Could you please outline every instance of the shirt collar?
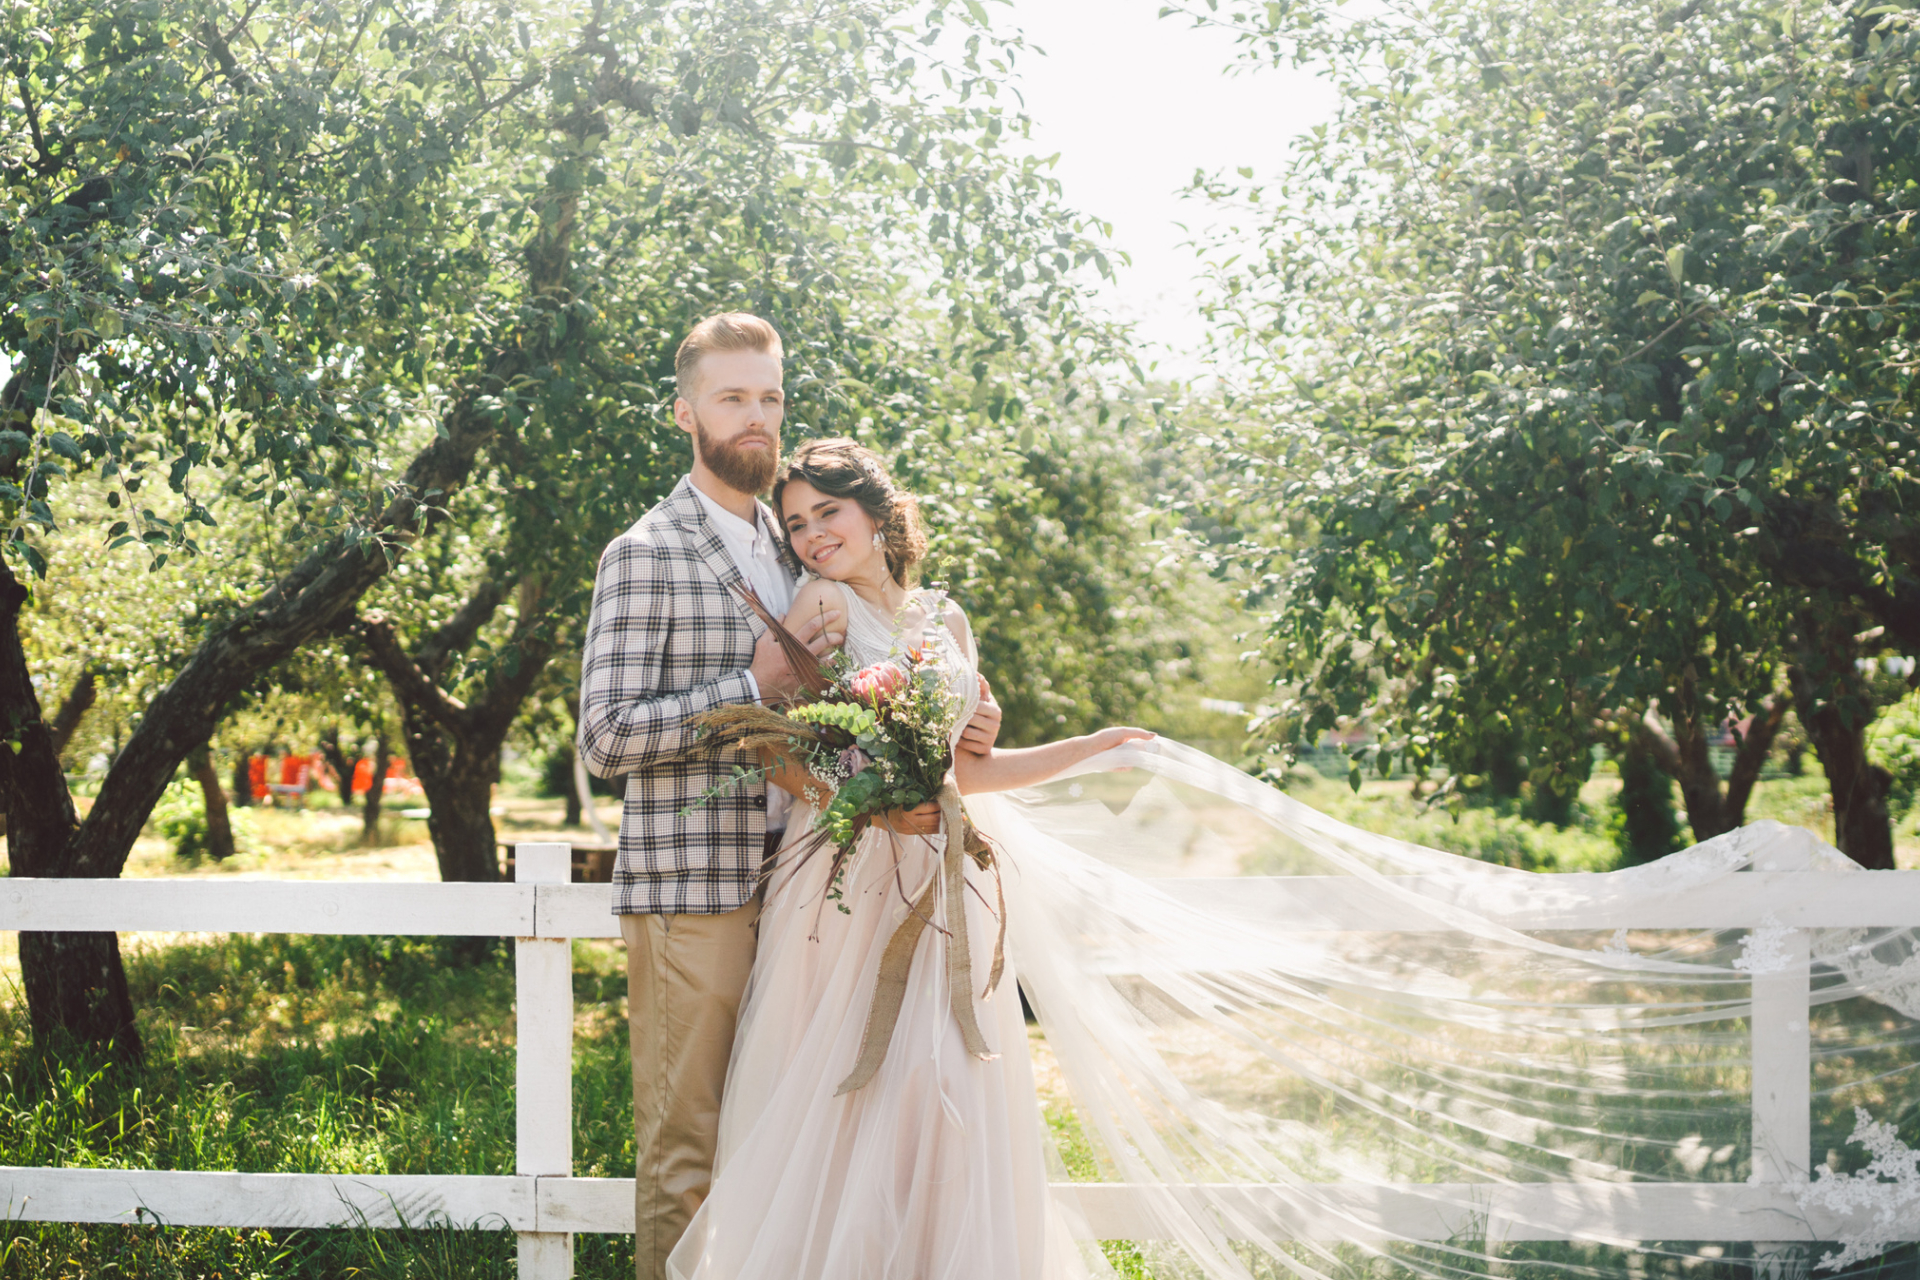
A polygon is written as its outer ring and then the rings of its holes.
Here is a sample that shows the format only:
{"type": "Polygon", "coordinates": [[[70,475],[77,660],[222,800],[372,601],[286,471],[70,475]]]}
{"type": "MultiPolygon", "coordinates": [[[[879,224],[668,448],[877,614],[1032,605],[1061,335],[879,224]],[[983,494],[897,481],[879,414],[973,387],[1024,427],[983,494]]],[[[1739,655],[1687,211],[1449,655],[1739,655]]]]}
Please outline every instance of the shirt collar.
{"type": "Polygon", "coordinates": [[[694,483],[690,487],[709,518],[723,537],[743,545],[751,544],[752,552],[758,555],[773,553],[773,543],[765,528],[756,501],[754,521],[748,522],[724,507],[694,483]]]}

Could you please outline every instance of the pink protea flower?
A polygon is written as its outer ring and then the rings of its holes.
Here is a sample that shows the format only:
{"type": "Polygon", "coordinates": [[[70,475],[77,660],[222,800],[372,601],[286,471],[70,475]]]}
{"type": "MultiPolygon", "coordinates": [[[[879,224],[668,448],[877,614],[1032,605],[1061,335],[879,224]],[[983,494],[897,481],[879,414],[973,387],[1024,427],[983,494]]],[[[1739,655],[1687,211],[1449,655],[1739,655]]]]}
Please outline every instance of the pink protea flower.
{"type": "Polygon", "coordinates": [[[867,752],[856,746],[843,749],[837,757],[839,765],[845,769],[849,777],[856,775],[864,770],[872,764],[872,758],[867,752]]]}
{"type": "Polygon", "coordinates": [[[849,685],[855,696],[877,708],[888,700],[908,683],[909,677],[904,669],[892,662],[880,662],[858,671],[850,678],[849,685]]]}

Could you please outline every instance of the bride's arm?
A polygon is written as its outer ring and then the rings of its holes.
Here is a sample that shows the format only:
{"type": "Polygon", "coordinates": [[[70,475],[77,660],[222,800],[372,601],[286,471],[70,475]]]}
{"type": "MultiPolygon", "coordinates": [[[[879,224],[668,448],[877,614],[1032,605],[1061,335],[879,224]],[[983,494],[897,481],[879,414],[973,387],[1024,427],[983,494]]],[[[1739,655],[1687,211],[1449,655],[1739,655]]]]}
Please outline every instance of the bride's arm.
{"type": "Polygon", "coordinates": [[[957,752],[953,768],[958,788],[964,794],[1010,790],[1039,783],[1093,756],[1129,741],[1151,739],[1156,735],[1142,728],[1112,727],[1090,734],[1029,748],[996,748],[984,756],[957,752]]]}
{"type": "MultiPolygon", "coordinates": [[[[1151,731],[1130,727],[1113,727],[1091,734],[1029,748],[992,748],[980,753],[965,749],[956,752],[953,767],[956,782],[962,794],[1011,790],[1041,782],[1097,754],[1128,741],[1153,738],[1151,731]]],[[[977,648],[963,611],[949,601],[945,620],[948,629],[960,639],[974,662],[978,661],[977,648]]]]}

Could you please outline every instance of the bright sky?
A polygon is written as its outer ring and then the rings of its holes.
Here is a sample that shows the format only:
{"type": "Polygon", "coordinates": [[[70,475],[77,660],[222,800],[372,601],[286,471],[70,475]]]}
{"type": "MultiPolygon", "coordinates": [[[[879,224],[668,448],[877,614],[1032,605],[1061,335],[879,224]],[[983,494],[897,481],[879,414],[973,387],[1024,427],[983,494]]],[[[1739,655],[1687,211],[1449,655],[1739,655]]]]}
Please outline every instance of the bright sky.
{"type": "Polygon", "coordinates": [[[994,24],[1018,27],[1048,56],[1023,58],[1018,68],[1039,154],[1061,153],[1056,170],[1069,204],[1113,224],[1114,243],[1133,258],[1106,293],[1116,316],[1137,321],[1139,336],[1152,345],[1163,372],[1186,376],[1202,371],[1193,357],[1205,334],[1195,301],[1197,263],[1181,223],[1198,228],[1209,219],[1204,203],[1179,198],[1198,168],[1211,172],[1251,165],[1262,178],[1279,170],[1290,138],[1330,117],[1334,100],[1325,82],[1310,73],[1266,67],[1227,74],[1237,55],[1231,36],[1217,29],[1195,30],[1183,17],[1156,18],[1164,0],[1013,0],[1011,9],[993,5],[994,24]]]}

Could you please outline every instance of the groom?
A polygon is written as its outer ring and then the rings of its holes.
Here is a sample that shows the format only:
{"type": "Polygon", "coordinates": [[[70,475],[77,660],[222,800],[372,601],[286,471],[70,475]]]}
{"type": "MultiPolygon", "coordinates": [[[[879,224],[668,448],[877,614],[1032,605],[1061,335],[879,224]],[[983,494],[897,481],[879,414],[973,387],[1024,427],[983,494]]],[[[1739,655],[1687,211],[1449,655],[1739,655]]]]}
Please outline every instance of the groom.
{"type": "MultiPolygon", "coordinates": [[[[719,704],[782,700],[799,685],[779,646],[730,587],[744,580],[776,618],[786,614],[800,569],[776,518],[755,496],[769,487],[779,462],[779,432],[784,414],[781,340],[769,323],[746,313],[713,316],[695,326],[677,351],[675,422],[693,438],[694,464],[672,492],[608,547],[599,564],[582,666],[578,749],[589,770],[600,777],[628,776],[613,894],[627,956],[636,1146],[636,1274],[639,1280],[664,1280],[667,1257],[709,1188],[721,1098],[739,1004],[754,955],[758,872],[784,832],[789,797],[758,782],[688,807],[752,758],[703,745],[689,719],[719,704]]],[[[990,752],[1001,716],[983,684],[982,708],[965,732],[961,749],[990,752]]],[[[836,611],[794,628],[816,653],[842,644],[845,625],[836,611]]]]}

